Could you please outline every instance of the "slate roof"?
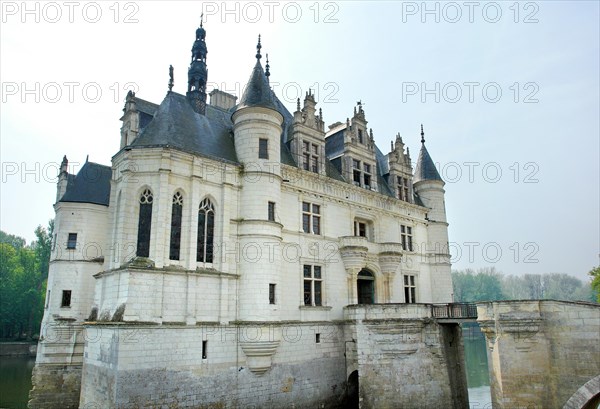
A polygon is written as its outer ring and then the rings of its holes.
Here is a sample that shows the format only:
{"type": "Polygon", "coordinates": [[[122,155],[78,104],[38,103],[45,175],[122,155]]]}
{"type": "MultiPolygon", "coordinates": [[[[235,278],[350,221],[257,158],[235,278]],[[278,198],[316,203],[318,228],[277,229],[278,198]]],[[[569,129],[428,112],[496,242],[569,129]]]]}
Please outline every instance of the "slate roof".
{"type": "Polygon", "coordinates": [[[439,174],[432,159],[431,158],[423,142],[417,161],[415,168],[413,179],[413,183],[424,180],[436,180],[443,181],[439,174]]]}
{"type": "Polygon", "coordinates": [[[261,64],[258,58],[251,74],[245,90],[238,106],[240,108],[248,106],[259,106],[273,109],[277,109],[273,96],[273,94],[261,64]]]}
{"type": "Polygon", "coordinates": [[[185,151],[231,162],[238,163],[234,145],[232,132],[233,128],[229,113],[211,106],[207,104],[206,116],[198,114],[194,111],[186,96],[173,92],[168,92],[166,96],[156,111],[153,118],[133,142],[132,146],[156,147],[160,146],[177,148],[185,151]]]}
{"type": "MultiPolygon", "coordinates": [[[[238,164],[234,146],[232,114],[238,109],[251,106],[259,106],[277,110],[283,117],[281,140],[281,163],[292,166],[298,166],[290,150],[291,131],[293,116],[271,89],[260,61],[257,60],[239,104],[227,110],[206,104],[206,115],[201,115],[195,112],[185,96],[174,92],[169,92],[159,106],[134,96],[137,108],[140,113],[140,133],[138,138],[132,143],[131,147],[170,147],[212,158],[238,164]]],[[[339,181],[347,182],[341,172],[341,156],[344,152],[344,125],[339,123],[340,129],[325,139],[326,149],[326,176],[339,181]]],[[[394,192],[388,183],[389,165],[387,157],[375,145],[375,152],[378,174],[376,175],[379,193],[395,198],[394,192]]],[[[426,149],[423,144],[415,171],[414,182],[425,179],[442,180],[426,149]]],[[[415,194],[415,203],[422,205],[420,198],[415,194]]]]}
{"type": "Polygon", "coordinates": [[[60,200],[60,202],[66,202],[89,203],[108,206],[110,197],[110,182],[112,175],[111,167],[91,162],[86,162],[77,174],[68,176],[66,192],[60,200]]]}

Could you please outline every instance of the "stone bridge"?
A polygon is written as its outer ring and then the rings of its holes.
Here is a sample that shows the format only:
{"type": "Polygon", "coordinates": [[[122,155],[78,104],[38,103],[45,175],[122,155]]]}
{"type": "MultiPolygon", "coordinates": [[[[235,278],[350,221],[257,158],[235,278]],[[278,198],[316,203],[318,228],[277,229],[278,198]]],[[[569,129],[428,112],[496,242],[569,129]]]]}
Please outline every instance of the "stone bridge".
{"type": "Polygon", "coordinates": [[[477,304],[478,321],[487,341],[493,409],[533,408],[596,409],[600,403],[600,305],[594,303],[537,300],[533,301],[503,301],[477,304]]]}
{"type": "Polygon", "coordinates": [[[463,345],[460,323],[477,320],[486,337],[493,409],[525,408],[530,409],[596,409],[600,401],[600,305],[591,303],[537,300],[533,301],[507,301],[471,304],[392,304],[352,305],[345,307],[346,371],[349,389],[357,393],[357,408],[469,408],[463,345]]]}

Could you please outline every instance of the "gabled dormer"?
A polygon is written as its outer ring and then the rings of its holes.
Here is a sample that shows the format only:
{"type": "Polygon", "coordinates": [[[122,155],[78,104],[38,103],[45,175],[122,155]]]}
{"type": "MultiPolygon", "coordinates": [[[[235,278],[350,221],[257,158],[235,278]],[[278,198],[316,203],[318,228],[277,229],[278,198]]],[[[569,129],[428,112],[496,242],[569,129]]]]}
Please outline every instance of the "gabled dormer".
{"type": "Polygon", "coordinates": [[[297,100],[297,109],[294,113],[292,125],[292,137],[290,143],[290,149],[296,160],[296,162],[301,169],[324,175],[326,174],[325,136],[323,116],[320,108],[317,116],[316,113],[316,102],[310,89],[306,94],[302,110],[300,107],[300,99],[297,100]]]}
{"type": "Polygon", "coordinates": [[[345,179],[357,186],[374,191],[378,191],[377,182],[378,168],[377,170],[376,152],[372,129],[367,131],[367,122],[361,101],[359,101],[354,109],[352,120],[348,118],[345,125],[338,123],[331,126],[327,136],[328,154],[328,158],[340,171],[345,179]],[[343,149],[339,149],[341,145],[343,139],[343,149]]]}
{"type": "Polygon", "coordinates": [[[411,203],[414,201],[413,196],[413,174],[410,153],[407,146],[406,149],[399,132],[396,137],[396,140],[391,142],[391,152],[387,155],[389,167],[389,172],[388,183],[390,187],[394,192],[397,199],[411,203]]]}

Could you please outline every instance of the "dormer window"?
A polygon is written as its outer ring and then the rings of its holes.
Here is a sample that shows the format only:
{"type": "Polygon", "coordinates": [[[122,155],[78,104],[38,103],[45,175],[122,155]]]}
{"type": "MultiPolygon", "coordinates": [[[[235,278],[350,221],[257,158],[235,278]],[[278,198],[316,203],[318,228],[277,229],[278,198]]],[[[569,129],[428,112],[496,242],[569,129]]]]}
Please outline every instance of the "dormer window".
{"type": "Polygon", "coordinates": [[[306,141],[303,141],[303,170],[311,171],[315,173],[319,173],[319,146],[306,141]]]}
{"type": "Polygon", "coordinates": [[[359,143],[363,144],[364,142],[363,135],[363,131],[360,129],[358,129],[358,139],[359,143]]]}
{"type": "Polygon", "coordinates": [[[397,178],[398,198],[399,199],[405,201],[409,201],[409,192],[408,179],[403,177],[398,176],[397,178]]]}
{"type": "Polygon", "coordinates": [[[371,166],[368,164],[364,164],[364,176],[363,174],[364,182],[364,187],[368,189],[371,189],[371,166]]]}
{"type": "Polygon", "coordinates": [[[353,160],[353,164],[352,175],[354,185],[363,187],[367,189],[372,189],[372,164],[362,163],[358,160],[353,160]]]}

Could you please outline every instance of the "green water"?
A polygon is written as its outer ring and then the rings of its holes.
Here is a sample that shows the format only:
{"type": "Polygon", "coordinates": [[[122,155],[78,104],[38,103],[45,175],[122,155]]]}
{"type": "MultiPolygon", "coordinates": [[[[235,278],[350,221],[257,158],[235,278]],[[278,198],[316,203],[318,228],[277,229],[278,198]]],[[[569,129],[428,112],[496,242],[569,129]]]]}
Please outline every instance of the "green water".
{"type": "Polygon", "coordinates": [[[32,385],[31,380],[32,371],[35,363],[35,358],[26,356],[20,357],[12,357],[0,356],[0,408],[5,409],[23,409],[27,408],[28,395],[32,385]]]}
{"type": "Polygon", "coordinates": [[[465,324],[463,327],[463,340],[467,374],[467,379],[470,409],[478,409],[491,408],[491,401],[487,355],[485,336],[481,333],[477,324],[465,324]]]}

